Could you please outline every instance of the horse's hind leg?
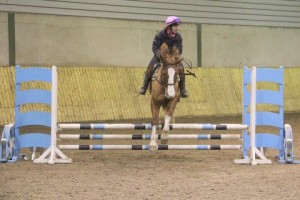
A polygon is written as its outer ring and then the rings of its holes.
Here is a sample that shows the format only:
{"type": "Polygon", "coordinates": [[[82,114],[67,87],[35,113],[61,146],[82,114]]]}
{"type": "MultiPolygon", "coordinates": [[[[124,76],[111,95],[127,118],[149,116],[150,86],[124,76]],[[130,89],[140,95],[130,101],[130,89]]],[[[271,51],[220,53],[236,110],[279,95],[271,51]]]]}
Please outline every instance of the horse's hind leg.
{"type": "Polygon", "coordinates": [[[167,114],[165,114],[165,120],[164,127],[162,131],[161,140],[161,144],[166,144],[168,143],[169,127],[170,121],[171,123],[172,116],[170,116],[167,114]]]}

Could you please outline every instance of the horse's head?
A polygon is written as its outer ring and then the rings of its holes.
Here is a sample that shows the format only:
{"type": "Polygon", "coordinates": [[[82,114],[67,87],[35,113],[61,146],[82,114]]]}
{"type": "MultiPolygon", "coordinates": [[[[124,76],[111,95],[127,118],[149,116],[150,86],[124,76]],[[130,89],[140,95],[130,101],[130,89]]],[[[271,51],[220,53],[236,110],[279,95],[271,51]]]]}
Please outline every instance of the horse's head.
{"type": "Polygon", "coordinates": [[[161,78],[163,86],[165,89],[165,97],[169,99],[172,99],[178,96],[179,86],[178,84],[179,74],[182,74],[181,69],[179,65],[183,58],[181,56],[179,51],[175,46],[171,51],[165,43],[160,47],[161,58],[162,64],[163,62],[162,73],[161,78]]]}
{"type": "Polygon", "coordinates": [[[162,63],[165,65],[175,65],[180,63],[183,59],[180,54],[179,49],[175,46],[171,49],[168,48],[167,44],[163,43],[160,48],[161,58],[162,63]]]}

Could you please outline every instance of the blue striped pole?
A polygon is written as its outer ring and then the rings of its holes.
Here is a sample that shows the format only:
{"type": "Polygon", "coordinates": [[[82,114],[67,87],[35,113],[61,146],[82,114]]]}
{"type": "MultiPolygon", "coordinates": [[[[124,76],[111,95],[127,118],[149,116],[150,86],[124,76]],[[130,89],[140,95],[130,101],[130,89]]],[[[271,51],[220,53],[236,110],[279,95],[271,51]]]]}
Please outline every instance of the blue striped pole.
{"type": "MultiPolygon", "coordinates": [[[[135,134],[131,135],[119,134],[61,134],[60,133],[59,138],[64,139],[83,139],[98,140],[113,139],[134,140],[147,140],[151,139],[151,134],[135,134]]],[[[175,135],[170,134],[167,139],[193,139],[202,140],[217,139],[241,139],[241,135],[237,134],[186,134],[180,135],[175,134],[175,135]]],[[[161,135],[157,135],[158,139],[161,139],[161,135]]]]}
{"type": "MultiPolygon", "coordinates": [[[[114,129],[141,130],[152,130],[152,128],[151,124],[58,124],[58,128],[61,129],[85,129],[89,130],[96,129],[101,130],[114,129]]],[[[170,130],[181,129],[189,129],[208,130],[244,130],[248,128],[248,125],[238,124],[170,124],[169,127],[170,130]]],[[[163,125],[158,125],[157,128],[159,130],[163,128],[163,125]]]]}
{"type": "MultiPolygon", "coordinates": [[[[149,150],[150,145],[59,145],[59,148],[65,150],[149,150]]],[[[237,150],[241,149],[241,145],[157,145],[157,150],[237,150]]]]}

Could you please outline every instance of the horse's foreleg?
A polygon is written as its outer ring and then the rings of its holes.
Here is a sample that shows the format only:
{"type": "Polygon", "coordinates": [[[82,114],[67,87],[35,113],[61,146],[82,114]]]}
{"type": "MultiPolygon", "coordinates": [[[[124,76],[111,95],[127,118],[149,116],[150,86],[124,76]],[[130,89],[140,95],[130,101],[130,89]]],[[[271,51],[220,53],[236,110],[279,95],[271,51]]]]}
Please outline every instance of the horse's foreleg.
{"type": "Polygon", "coordinates": [[[160,107],[154,104],[156,103],[152,100],[151,103],[152,120],[151,123],[152,127],[151,140],[149,146],[151,151],[152,150],[157,150],[157,144],[156,142],[157,136],[156,132],[159,119],[159,111],[160,107]]]}
{"type": "Polygon", "coordinates": [[[152,125],[152,129],[151,140],[149,146],[150,150],[157,150],[157,146],[156,139],[157,139],[156,132],[156,125],[152,125]]]}
{"type": "Polygon", "coordinates": [[[166,111],[165,112],[165,120],[164,127],[162,133],[161,140],[161,144],[166,144],[168,143],[169,127],[171,121],[177,104],[177,100],[176,98],[172,100],[169,103],[169,105],[166,111]]]}
{"type": "Polygon", "coordinates": [[[167,114],[165,114],[165,120],[164,127],[162,131],[161,140],[161,144],[167,144],[168,142],[169,127],[170,121],[171,123],[172,116],[171,116],[167,114]]]}

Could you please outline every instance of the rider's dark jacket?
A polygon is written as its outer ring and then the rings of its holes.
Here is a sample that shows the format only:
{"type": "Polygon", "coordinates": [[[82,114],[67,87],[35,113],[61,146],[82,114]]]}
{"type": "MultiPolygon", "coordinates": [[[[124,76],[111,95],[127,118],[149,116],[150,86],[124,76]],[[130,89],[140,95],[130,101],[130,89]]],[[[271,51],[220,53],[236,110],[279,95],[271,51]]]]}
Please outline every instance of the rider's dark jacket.
{"type": "Polygon", "coordinates": [[[175,37],[171,39],[167,34],[166,31],[166,29],[164,29],[162,30],[156,34],[152,44],[152,50],[154,54],[154,55],[149,64],[149,66],[154,65],[154,63],[156,63],[160,61],[158,56],[157,55],[159,54],[160,46],[164,43],[166,43],[168,45],[169,49],[172,49],[174,45],[175,46],[177,47],[181,55],[182,53],[182,48],[183,50],[182,43],[182,38],[180,34],[181,33],[176,33],[175,37]]]}
{"type": "Polygon", "coordinates": [[[172,49],[174,45],[175,46],[179,49],[180,54],[182,54],[182,38],[180,34],[181,33],[176,33],[175,37],[171,39],[167,34],[165,29],[164,29],[157,33],[154,39],[152,46],[152,50],[155,56],[159,51],[160,47],[163,43],[166,43],[168,45],[169,49],[172,49]]]}

